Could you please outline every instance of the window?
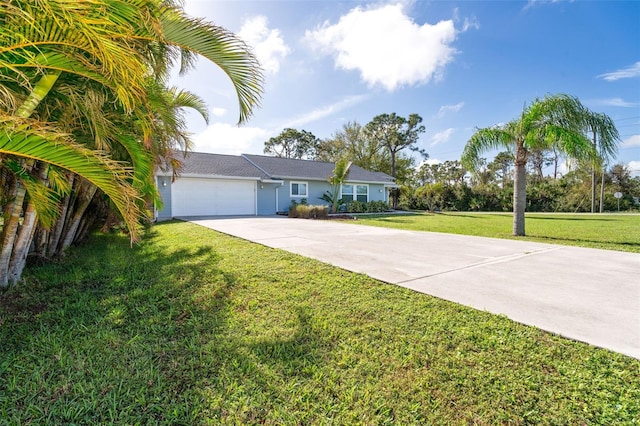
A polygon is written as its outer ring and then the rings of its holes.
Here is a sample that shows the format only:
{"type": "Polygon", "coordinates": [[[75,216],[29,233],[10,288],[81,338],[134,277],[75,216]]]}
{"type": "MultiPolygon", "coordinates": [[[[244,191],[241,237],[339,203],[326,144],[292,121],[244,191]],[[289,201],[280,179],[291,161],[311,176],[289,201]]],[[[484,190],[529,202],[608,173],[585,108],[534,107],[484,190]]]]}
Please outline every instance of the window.
{"type": "Polygon", "coordinates": [[[291,182],[290,185],[290,196],[293,197],[306,197],[308,196],[307,189],[307,183],[305,182],[291,182]]]}
{"type": "Polygon", "coordinates": [[[369,186],[364,184],[344,184],[342,187],[341,199],[342,197],[343,202],[347,202],[355,200],[362,202],[368,202],[368,192],[369,186]]]}
{"type": "Polygon", "coordinates": [[[346,203],[346,202],[353,201],[353,185],[347,184],[343,184],[342,187],[342,191],[341,196],[342,200],[346,203]]]}

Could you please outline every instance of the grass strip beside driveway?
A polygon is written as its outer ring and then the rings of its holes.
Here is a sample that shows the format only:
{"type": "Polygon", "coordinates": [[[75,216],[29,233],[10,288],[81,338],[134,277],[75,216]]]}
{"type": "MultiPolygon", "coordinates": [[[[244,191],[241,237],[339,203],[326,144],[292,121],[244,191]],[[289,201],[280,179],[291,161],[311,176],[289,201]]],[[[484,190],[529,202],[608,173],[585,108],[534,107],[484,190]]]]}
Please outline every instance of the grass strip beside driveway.
{"type": "Polygon", "coordinates": [[[407,230],[436,232],[509,239],[515,239],[555,244],[577,246],[640,253],[640,214],[602,214],[526,213],[526,237],[516,237],[512,235],[513,214],[508,213],[466,212],[445,212],[443,213],[426,213],[383,215],[371,215],[361,216],[353,223],[407,230]]]}
{"type": "Polygon", "coordinates": [[[343,424],[493,424],[497,423],[628,424],[640,418],[640,361],[563,338],[492,315],[384,283],[309,259],[234,238],[188,223],[166,223],[155,226],[143,243],[130,250],[127,237],[99,235],[58,263],[30,268],[25,285],[0,297],[0,418],[10,424],[343,424]]]}

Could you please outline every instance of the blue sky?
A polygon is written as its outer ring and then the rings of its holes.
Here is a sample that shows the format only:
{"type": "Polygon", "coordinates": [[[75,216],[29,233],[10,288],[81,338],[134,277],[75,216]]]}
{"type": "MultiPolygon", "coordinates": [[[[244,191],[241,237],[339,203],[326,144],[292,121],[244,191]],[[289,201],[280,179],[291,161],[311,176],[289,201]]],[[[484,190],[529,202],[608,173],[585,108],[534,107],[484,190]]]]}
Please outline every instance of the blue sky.
{"type": "Polygon", "coordinates": [[[238,108],[233,88],[223,73],[202,59],[186,77],[172,78],[172,84],[199,94],[208,104],[212,114],[209,126],[192,113],[188,117],[196,151],[228,154],[263,153],[264,142],[287,127],[308,130],[320,138],[328,138],[350,120],[365,125],[377,114],[394,112],[406,116],[414,112],[423,117],[426,130],[419,142],[433,161],[458,160],[465,144],[476,127],[487,127],[516,118],[526,103],[546,94],[565,93],[577,96],[591,110],[608,114],[616,123],[622,139],[617,160],[626,164],[640,176],[640,1],[417,1],[373,2],[337,1],[230,1],[186,0],[185,9],[191,16],[204,18],[241,36],[253,48],[265,70],[265,91],[261,105],[249,122],[237,128],[238,108]]]}

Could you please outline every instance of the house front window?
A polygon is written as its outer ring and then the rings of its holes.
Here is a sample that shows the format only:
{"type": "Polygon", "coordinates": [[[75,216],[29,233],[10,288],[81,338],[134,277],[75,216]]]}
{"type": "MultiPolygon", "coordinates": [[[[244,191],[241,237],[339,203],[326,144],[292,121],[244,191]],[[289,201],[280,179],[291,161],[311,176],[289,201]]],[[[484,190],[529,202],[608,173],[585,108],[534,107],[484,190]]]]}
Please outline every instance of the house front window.
{"type": "Polygon", "coordinates": [[[290,196],[293,197],[307,197],[308,195],[307,186],[307,182],[291,182],[290,185],[290,196]]]}
{"type": "Polygon", "coordinates": [[[368,196],[369,186],[365,184],[343,184],[342,187],[341,197],[343,202],[347,202],[355,200],[362,202],[368,202],[368,196]]]}

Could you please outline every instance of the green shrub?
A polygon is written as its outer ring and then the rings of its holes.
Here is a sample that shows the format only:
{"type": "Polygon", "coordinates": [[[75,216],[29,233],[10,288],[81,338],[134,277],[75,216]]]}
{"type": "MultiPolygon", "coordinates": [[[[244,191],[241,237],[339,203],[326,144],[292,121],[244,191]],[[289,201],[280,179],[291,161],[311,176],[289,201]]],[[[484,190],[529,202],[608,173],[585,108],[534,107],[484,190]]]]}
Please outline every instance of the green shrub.
{"type": "Polygon", "coordinates": [[[355,200],[347,203],[346,206],[346,211],[349,213],[377,213],[384,212],[389,210],[389,206],[386,202],[382,201],[377,201],[363,202],[355,200]]]}
{"type": "Polygon", "coordinates": [[[376,213],[388,211],[389,209],[389,204],[384,201],[372,201],[368,203],[368,212],[376,213]]]}
{"type": "Polygon", "coordinates": [[[346,211],[349,213],[360,213],[365,212],[365,203],[355,200],[346,203],[346,211]]]}

